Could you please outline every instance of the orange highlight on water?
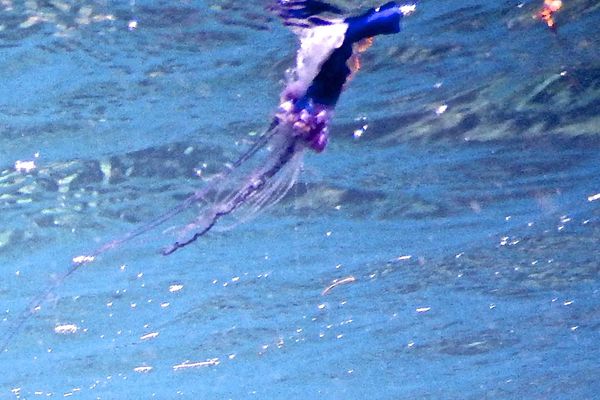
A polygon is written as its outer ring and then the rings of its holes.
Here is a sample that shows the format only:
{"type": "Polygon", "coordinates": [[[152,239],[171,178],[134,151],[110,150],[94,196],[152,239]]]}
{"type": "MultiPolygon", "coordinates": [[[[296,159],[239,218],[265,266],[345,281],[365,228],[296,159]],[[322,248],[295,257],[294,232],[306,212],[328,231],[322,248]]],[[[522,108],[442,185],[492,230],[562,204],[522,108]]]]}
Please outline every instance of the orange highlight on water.
{"type": "Polygon", "coordinates": [[[544,0],[543,8],[533,17],[543,20],[546,24],[552,31],[556,31],[557,27],[556,26],[556,22],[554,18],[555,13],[562,8],[562,0],[544,0]]]}

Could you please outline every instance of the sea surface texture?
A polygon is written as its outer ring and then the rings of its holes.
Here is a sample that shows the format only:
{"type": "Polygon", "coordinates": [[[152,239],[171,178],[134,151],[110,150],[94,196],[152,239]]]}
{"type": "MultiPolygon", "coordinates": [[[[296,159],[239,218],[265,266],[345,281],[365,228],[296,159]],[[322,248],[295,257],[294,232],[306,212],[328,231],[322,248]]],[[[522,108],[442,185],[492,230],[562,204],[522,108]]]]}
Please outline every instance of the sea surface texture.
{"type": "MultiPolygon", "coordinates": [[[[599,399],[600,391],[600,3],[596,0],[564,0],[553,31],[536,16],[543,1],[422,0],[397,35],[378,37],[362,59],[362,67],[340,99],[325,152],[307,154],[299,181],[280,202],[244,224],[226,221],[197,242],[167,257],[160,254],[186,220],[176,218],[82,267],[63,281],[72,260],[164,213],[207,184],[266,130],[277,108],[286,70],[295,63],[296,37],[279,20],[268,1],[0,0],[0,341],[0,399],[72,398],[98,399],[599,399]]],[[[334,3],[352,13],[379,5],[374,1],[342,1],[334,3]]]]}

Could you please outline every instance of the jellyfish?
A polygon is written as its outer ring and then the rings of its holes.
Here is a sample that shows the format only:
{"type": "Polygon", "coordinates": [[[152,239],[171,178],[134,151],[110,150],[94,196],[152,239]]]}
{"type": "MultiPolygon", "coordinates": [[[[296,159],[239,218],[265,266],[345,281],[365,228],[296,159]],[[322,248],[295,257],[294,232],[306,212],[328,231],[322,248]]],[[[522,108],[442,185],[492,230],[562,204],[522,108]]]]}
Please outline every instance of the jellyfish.
{"type": "Polygon", "coordinates": [[[197,216],[185,226],[178,230],[179,239],[163,250],[162,255],[168,255],[192,243],[213,229],[223,217],[230,215],[239,221],[245,221],[279,201],[295,183],[302,165],[303,156],[307,150],[318,152],[325,150],[329,137],[329,124],[336,104],[346,84],[360,67],[358,55],[371,45],[373,36],[400,32],[400,20],[415,10],[415,4],[400,6],[392,1],[359,15],[342,18],[342,10],[330,4],[316,0],[279,0],[274,10],[298,37],[300,44],[294,68],[287,71],[287,83],[280,97],[280,104],[270,125],[251,147],[207,185],[186,199],[173,209],[120,238],[107,243],[89,255],[79,256],[72,261],[77,264],[93,261],[95,257],[128,241],[160,225],[193,206],[198,206],[197,216]]]}
{"type": "Polygon", "coordinates": [[[33,299],[4,341],[0,349],[5,350],[10,340],[50,293],[82,266],[92,262],[99,256],[163,224],[187,210],[195,210],[195,215],[190,222],[178,230],[178,239],[162,250],[162,255],[168,255],[189,245],[216,228],[224,217],[229,217],[238,222],[248,220],[279,201],[295,183],[301,170],[304,154],[308,151],[322,152],[326,148],[329,138],[329,124],[336,104],[346,84],[360,67],[359,54],[371,45],[374,36],[399,33],[401,19],[415,10],[415,4],[400,5],[392,1],[358,15],[345,17],[339,8],[318,0],[280,0],[271,8],[297,36],[299,43],[295,67],[287,71],[286,84],[281,94],[279,105],[269,126],[250,148],[206,185],[172,209],[119,238],[108,242],[90,253],[73,257],[71,267],[48,289],[33,299]]]}

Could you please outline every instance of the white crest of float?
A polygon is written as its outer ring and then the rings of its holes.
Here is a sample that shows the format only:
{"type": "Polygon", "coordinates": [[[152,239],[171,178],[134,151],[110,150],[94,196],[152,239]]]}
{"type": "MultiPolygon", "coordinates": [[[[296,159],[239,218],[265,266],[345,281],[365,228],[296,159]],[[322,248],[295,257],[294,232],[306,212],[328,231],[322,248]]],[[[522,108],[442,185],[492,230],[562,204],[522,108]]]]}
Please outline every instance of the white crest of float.
{"type": "Polygon", "coordinates": [[[307,29],[298,30],[298,36],[300,40],[300,47],[297,53],[296,62],[296,66],[292,73],[288,88],[289,92],[293,93],[298,97],[305,93],[308,88],[321,69],[321,67],[335,49],[339,48],[343,43],[348,28],[347,24],[340,20],[329,25],[318,26],[307,29]]]}

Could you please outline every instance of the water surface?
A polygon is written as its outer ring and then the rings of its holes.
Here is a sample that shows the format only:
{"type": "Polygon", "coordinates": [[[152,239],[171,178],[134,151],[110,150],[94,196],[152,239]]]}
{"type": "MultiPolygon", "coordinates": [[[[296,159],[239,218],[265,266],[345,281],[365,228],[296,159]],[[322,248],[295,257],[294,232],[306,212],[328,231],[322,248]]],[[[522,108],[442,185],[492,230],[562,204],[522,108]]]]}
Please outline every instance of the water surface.
{"type": "MultiPolygon", "coordinates": [[[[249,223],[209,235],[191,247],[166,258],[157,253],[174,235],[159,229],[82,269],[51,295],[0,356],[0,399],[74,396],[81,398],[375,398],[379,399],[596,398],[598,393],[600,308],[600,221],[599,60],[600,9],[594,1],[568,1],[558,16],[558,35],[533,18],[538,3],[463,1],[420,2],[417,14],[406,19],[403,34],[379,39],[364,57],[363,67],[341,99],[332,128],[332,141],[325,153],[308,155],[300,182],[278,205],[249,223]],[[322,293],[334,280],[350,276],[357,280],[322,293]],[[78,326],[75,334],[56,333],[70,325],[78,326]]],[[[267,124],[277,103],[284,72],[294,61],[295,39],[267,9],[269,2],[195,1],[190,2],[34,1],[19,3],[8,0],[0,3],[0,208],[0,335],[7,334],[29,301],[68,268],[72,256],[84,253],[174,206],[247,147],[267,124]],[[16,161],[35,161],[34,171],[16,171],[16,161]]],[[[375,3],[346,1],[339,4],[349,9],[369,7],[375,3]]]]}

